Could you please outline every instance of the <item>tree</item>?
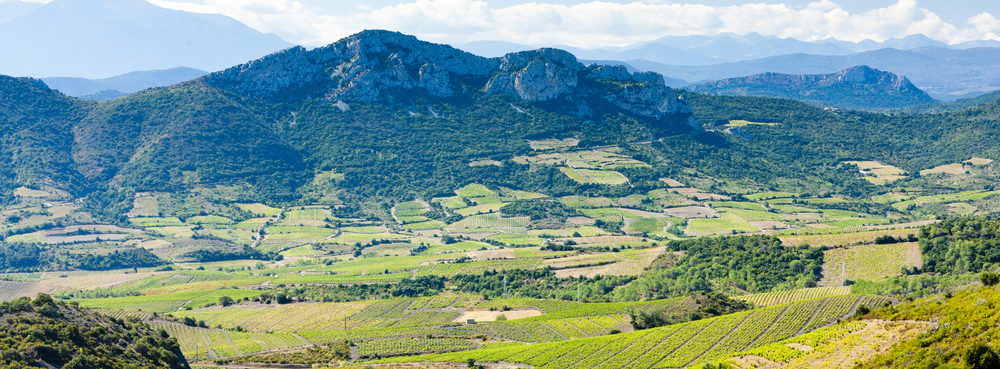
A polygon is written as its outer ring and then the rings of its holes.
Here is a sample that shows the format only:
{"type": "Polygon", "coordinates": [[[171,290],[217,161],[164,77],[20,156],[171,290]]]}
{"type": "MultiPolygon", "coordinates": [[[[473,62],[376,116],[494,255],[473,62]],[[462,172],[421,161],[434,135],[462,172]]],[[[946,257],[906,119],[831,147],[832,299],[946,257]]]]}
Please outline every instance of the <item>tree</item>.
{"type": "Polygon", "coordinates": [[[219,299],[219,304],[224,307],[232,305],[234,301],[231,297],[227,296],[221,296],[219,299]]]}

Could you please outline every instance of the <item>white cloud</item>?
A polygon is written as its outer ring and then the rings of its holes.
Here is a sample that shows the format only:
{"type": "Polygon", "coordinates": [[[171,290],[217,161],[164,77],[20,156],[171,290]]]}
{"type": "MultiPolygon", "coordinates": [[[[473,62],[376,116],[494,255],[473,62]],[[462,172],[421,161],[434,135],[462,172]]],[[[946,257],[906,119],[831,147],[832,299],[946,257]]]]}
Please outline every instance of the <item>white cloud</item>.
{"type": "Polygon", "coordinates": [[[154,5],[196,12],[225,14],[264,32],[274,32],[291,41],[311,45],[326,44],[364,29],[391,29],[438,42],[464,42],[478,40],[499,40],[535,45],[565,44],[585,48],[620,46],[671,35],[712,35],[725,32],[744,34],[751,32],[807,40],[834,38],[851,41],[870,39],[878,41],[920,33],[945,42],[954,43],[980,39],[1000,39],[1000,21],[988,12],[969,18],[967,24],[954,26],[932,12],[919,6],[916,0],[899,0],[895,4],[861,13],[851,14],[831,0],[820,0],[799,8],[782,4],[749,3],[740,5],[715,7],[697,4],[681,4],[660,0],[626,3],[617,3],[597,1],[574,5],[566,5],[534,2],[493,9],[482,0],[418,0],[380,8],[359,6],[350,14],[325,14],[296,0],[202,0],[197,5],[184,0],[150,0],[154,5]]]}

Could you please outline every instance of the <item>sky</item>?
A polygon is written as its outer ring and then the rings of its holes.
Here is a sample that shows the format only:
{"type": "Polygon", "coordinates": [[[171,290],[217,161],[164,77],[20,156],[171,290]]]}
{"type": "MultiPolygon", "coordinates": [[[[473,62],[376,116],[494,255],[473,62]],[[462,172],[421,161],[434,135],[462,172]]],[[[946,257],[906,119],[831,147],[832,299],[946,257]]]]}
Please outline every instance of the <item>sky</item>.
{"type": "Polygon", "coordinates": [[[951,44],[984,39],[1000,39],[1000,2],[991,0],[823,0],[815,1],[791,0],[781,1],[695,0],[685,1],[651,0],[620,1],[564,0],[367,0],[148,0],[153,4],[168,8],[195,12],[223,14],[234,18],[262,32],[275,33],[290,42],[313,46],[324,45],[365,29],[387,29],[415,35],[425,40],[452,44],[486,40],[504,41],[535,46],[566,45],[587,49],[624,46],[672,35],[712,35],[728,32],[741,34],[754,33],[811,41],[833,38],[855,42],[868,39],[877,41],[914,34],[921,34],[951,44]]]}

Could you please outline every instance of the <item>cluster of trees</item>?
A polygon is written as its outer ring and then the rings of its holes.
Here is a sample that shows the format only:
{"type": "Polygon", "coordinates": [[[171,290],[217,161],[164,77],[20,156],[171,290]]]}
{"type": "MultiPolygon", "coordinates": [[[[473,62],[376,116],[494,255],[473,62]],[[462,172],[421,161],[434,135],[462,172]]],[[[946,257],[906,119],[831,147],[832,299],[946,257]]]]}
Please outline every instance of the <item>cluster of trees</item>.
{"type": "Polygon", "coordinates": [[[905,237],[901,236],[897,238],[892,236],[893,235],[888,235],[880,236],[875,239],[875,244],[893,244],[907,242],[918,242],[918,238],[914,234],[910,234],[905,237]]]}
{"type": "Polygon", "coordinates": [[[448,278],[440,276],[421,276],[414,279],[405,278],[398,283],[386,284],[364,284],[328,286],[324,285],[305,285],[297,287],[278,286],[262,295],[257,299],[261,302],[272,300],[280,304],[293,301],[344,302],[377,299],[385,299],[397,297],[411,297],[434,296],[444,290],[448,278]]]}
{"type": "Polygon", "coordinates": [[[549,268],[530,270],[518,269],[497,271],[493,270],[484,271],[482,275],[462,274],[448,278],[449,283],[458,291],[483,295],[486,298],[500,298],[504,296],[505,278],[507,297],[538,298],[576,300],[578,290],[580,291],[581,299],[585,298],[589,301],[609,301],[608,295],[618,287],[623,286],[634,280],[633,276],[597,276],[590,278],[582,276],[578,278],[569,277],[565,278],[556,277],[555,273],[549,268]]]}
{"type": "Polygon", "coordinates": [[[977,273],[981,271],[993,271],[1000,266],[1000,219],[988,217],[956,217],[946,219],[938,223],[926,226],[921,229],[918,236],[923,260],[923,271],[950,274],[977,273]]]}
{"type": "Polygon", "coordinates": [[[280,260],[281,255],[277,253],[263,253],[256,249],[246,245],[239,245],[228,242],[223,242],[222,244],[214,247],[199,248],[180,255],[183,258],[188,258],[200,262],[209,262],[235,260],[249,259],[260,260],[280,260]]]}
{"type": "Polygon", "coordinates": [[[139,268],[156,267],[167,263],[147,250],[140,248],[122,250],[116,250],[112,253],[100,255],[85,254],[81,257],[76,258],[78,268],[86,270],[104,270],[134,268],[139,268]]]}
{"type": "Polygon", "coordinates": [[[622,301],[632,301],[646,299],[657,299],[688,295],[703,294],[726,288],[735,288],[752,293],[759,293],[782,289],[813,287],[821,277],[823,254],[822,249],[805,246],[795,247],[784,247],[778,237],[756,235],[752,236],[717,237],[704,237],[690,240],[672,241],[666,244],[668,252],[657,258],[638,280],[616,291],[615,296],[622,301]]]}
{"type": "Polygon", "coordinates": [[[46,247],[37,244],[0,242],[0,270],[8,273],[19,272],[31,272],[74,269],[93,270],[103,270],[156,267],[167,263],[145,249],[139,248],[117,250],[108,254],[88,254],[79,255],[62,252],[55,248],[46,247]]]}
{"type": "Polygon", "coordinates": [[[670,311],[657,307],[642,309],[632,309],[628,312],[631,317],[631,324],[635,330],[647,329],[691,321],[740,312],[754,307],[744,301],[732,299],[722,293],[709,293],[705,295],[694,296],[698,307],[692,311],[670,311]]]}
{"type": "Polygon", "coordinates": [[[402,279],[399,283],[385,284],[364,284],[331,286],[309,285],[294,287],[278,286],[259,298],[260,303],[266,300],[277,301],[278,296],[284,296],[289,302],[294,301],[342,302],[407,297],[436,296],[446,289],[481,295],[489,299],[503,297],[505,275],[507,280],[507,297],[513,297],[576,300],[578,287],[583,300],[595,302],[611,301],[610,294],[616,288],[627,284],[636,278],[631,276],[607,276],[558,278],[551,269],[525,270],[521,269],[499,271],[487,270],[480,275],[462,274],[449,277],[441,276],[421,276],[414,279],[402,279]]]}

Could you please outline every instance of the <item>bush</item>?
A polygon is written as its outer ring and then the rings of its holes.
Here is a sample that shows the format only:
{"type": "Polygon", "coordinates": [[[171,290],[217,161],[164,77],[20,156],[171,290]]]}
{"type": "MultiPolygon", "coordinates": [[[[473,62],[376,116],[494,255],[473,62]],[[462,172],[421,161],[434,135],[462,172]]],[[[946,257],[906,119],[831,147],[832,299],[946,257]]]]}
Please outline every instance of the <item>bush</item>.
{"type": "Polygon", "coordinates": [[[1000,281],[1000,273],[985,272],[980,275],[980,280],[984,286],[991,287],[997,285],[1000,281]]]}

